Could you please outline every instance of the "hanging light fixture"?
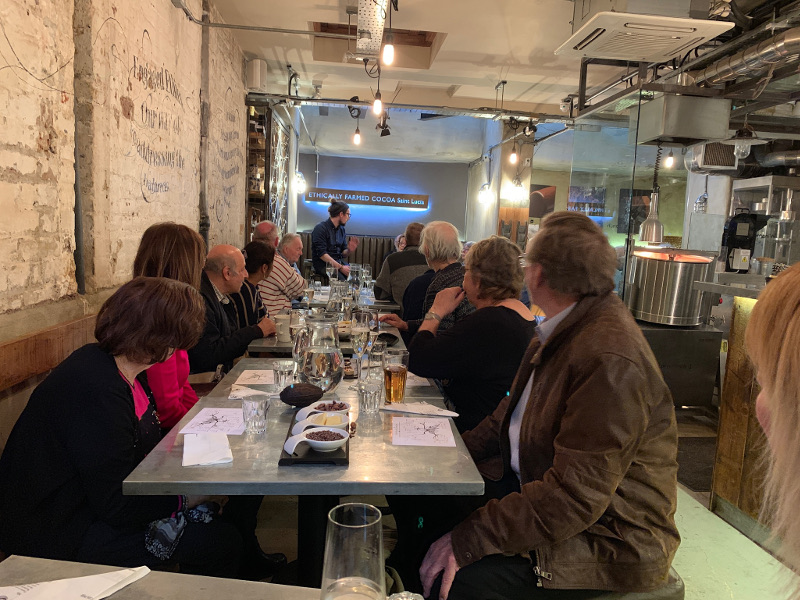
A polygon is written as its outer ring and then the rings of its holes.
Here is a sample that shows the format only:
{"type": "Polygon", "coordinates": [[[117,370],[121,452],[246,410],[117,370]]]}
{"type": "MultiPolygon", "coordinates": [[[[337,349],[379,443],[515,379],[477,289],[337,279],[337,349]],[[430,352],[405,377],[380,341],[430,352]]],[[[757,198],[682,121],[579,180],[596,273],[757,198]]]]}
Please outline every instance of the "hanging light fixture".
{"type": "Polygon", "coordinates": [[[385,37],[385,42],[382,53],[382,63],[385,65],[392,65],[394,58],[394,50],[393,37],[391,25],[392,2],[389,2],[389,27],[385,37]]]}
{"type": "Polygon", "coordinates": [[[493,194],[489,183],[487,182],[482,185],[478,193],[478,200],[481,205],[489,205],[493,200],[493,194]]]}
{"type": "Polygon", "coordinates": [[[526,191],[522,184],[521,179],[518,172],[512,182],[513,185],[511,193],[511,199],[513,203],[518,204],[522,203],[525,199],[526,195],[526,191]]]}
{"type": "Polygon", "coordinates": [[[675,158],[672,150],[671,149],[665,161],[665,168],[670,169],[674,168],[675,162],[675,158]]]}
{"type": "Polygon", "coordinates": [[[659,141],[654,167],[653,191],[650,198],[650,203],[648,215],[644,222],[640,226],[639,236],[640,242],[652,245],[660,244],[663,242],[664,228],[658,217],[658,207],[659,193],[658,176],[660,167],[662,151],[661,144],[659,141]]]}
{"type": "Polygon", "coordinates": [[[747,115],[742,129],[737,130],[734,136],[730,139],[721,141],[722,144],[734,146],[734,155],[739,159],[743,159],[750,155],[752,146],[764,144],[768,143],[768,141],[757,137],[755,131],[747,122],[747,115]]]}
{"type": "MultiPolygon", "coordinates": [[[[380,70],[378,70],[377,86],[377,90],[374,98],[373,109],[373,113],[376,115],[381,115],[383,111],[383,107],[381,95],[380,90],[380,70]]],[[[379,63],[377,68],[380,68],[379,63]]]]}
{"type": "Polygon", "coordinates": [[[298,195],[301,195],[305,194],[307,187],[306,181],[304,175],[299,171],[295,171],[295,188],[298,195]]]}
{"type": "Polygon", "coordinates": [[[357,126],[353,137],[353,141],[354,145],[360,145],[361,141],[361,136],[359,127],[357,126]]]}
{"type": "Polygon", "coordinates": [[[512,147],[512,151],[509,157],[509,161],[511,165],[517,164],[518,160],[518,155],[516,142],[514,142],[512,147]]]}

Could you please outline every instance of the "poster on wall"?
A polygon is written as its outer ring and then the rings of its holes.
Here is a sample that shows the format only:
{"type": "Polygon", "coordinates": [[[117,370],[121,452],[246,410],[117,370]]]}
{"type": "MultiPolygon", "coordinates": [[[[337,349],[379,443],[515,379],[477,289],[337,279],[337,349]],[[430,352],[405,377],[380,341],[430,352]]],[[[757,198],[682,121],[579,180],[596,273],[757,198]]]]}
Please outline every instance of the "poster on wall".
{"type": "Polygon", "coordinates": [[[606,190],[604,187],[586,186],[570,186],[569,193],[567,210],[572,211],[581,212],[591,217],[603,217],[605,214],[605,198],[606,190]]]}
{"type": "Polygon", "coordinates": [[[529,218],[541,218],[554,211],[556,195],[556,186],[535,184],[530,185],[529,206],[529,218]]]}
{"type": "Polygon", "coordinates": [[[646,189],[620,189],[619,196],[617,227],[617,233],[626,234],[629,232],[629,220],[630,222],[630,232],[635,235],[639,232],[640,226],[646,218],[649,211],[650,197],[652,190],[646,189]]]}

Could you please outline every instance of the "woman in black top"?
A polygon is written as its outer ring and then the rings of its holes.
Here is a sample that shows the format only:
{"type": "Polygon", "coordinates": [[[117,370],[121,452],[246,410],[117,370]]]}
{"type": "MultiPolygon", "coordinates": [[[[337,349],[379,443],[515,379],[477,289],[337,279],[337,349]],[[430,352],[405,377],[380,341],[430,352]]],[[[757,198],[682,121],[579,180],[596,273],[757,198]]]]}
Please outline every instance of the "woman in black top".
{"type": "Polygon", "coordinates": [[[505,238],[494,236],[474,244],[467,255],[462,288],[451,287],[438,292],[417,333],[411,341],[409,369],[415,374],[441,380],[448,401],[459,415],[454,421],[461,432],[474,428],[485,416],[490,415],[509,390],[522,357],[535,331],[535,321],[529,310],[518,299],[522,286],[523,274],[519,259],[519,249],[505,238]],[[465,297],[477,309],[444,331],[439,331],[439,322],[460,305],[465,297]]]}
{"type": "Polygon", "coordinates": [[[202,334],[205,318],[204,300],[191,285],[165,278],[137,277],[114,293],[99,311],[95,330],[96,344],[89,344],[73,352],[37,387],[13,429],[0,462],[0,551],[10,554],[128,566],[158,566],[178,562],[184,572],[235,577],[239,567],[242,539],[237,527],[218,518],[208,523],[185,522],[167,558],[157,556],[146,544],[146,532],[155,533],[161,520],[185,516],[189,510],[213,501],[224,505],[225,497],[122,495],[122,481],[161,439],[153,398],[142,374],[147,367],[169,357],[176,348],[192,347],[202,334]]]}

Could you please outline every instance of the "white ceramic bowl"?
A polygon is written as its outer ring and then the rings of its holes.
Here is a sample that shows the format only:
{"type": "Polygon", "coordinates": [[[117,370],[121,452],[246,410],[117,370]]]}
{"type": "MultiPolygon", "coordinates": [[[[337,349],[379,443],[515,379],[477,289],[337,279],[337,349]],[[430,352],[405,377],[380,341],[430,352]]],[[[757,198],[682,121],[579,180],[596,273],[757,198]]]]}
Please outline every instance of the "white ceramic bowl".
{"type": "Polygon", "coordinates": [[[324,406],[330,404],[334,401],[330,401],[323,399],[313,402],[308,406],[299,410],[296,415],[296,419],[298,422],[309,418],[312,413],[320,413],[324,412],[333,413],[344,414],[348,413],[351,407],[348,402],[336,401],[346,406],[344,409],[332,411],[324,406]]]}
{"type": "Polygon", "coordinates": [[[289,437],[284,444],[284,448],[289,455],[293,454],[300,443],[306,443],[310,445],[312,449],[318,452],[331,452],[345,445],[349,438],[348,432],[332,427],[315,427],[299,434],[289,437]],[[331,441],[321,441],[307,438],[309,434],[322,431],[329,431],[342,437],[339,439],[331,441]]]}
{"type": "Polygon", "coordinates": [[[349,419],[347,413],[335,412],[320,412],[311,414],[308,418],[297,422],[292,429],[292,434],[296,435],[304,431],[310,427],[330,427],[343,430],[348,428],[349,424],[349,419]]]}

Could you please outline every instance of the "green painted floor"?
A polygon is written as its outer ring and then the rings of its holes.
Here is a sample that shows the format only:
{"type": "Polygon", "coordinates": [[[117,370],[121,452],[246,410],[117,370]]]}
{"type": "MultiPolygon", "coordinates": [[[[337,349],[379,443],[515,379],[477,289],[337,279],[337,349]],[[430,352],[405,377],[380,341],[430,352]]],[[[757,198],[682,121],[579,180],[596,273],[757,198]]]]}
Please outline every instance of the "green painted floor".
{"type": "Polygon", "coordinates": [[[685,600],[782,600],[790,597],[783,587],[788,584],[800,589],[800,578],[768,553],[711,512],[683,490],[679,489],[676,522],[683,540],[672,564],[684,581],[686,590],[685,600]]]}

